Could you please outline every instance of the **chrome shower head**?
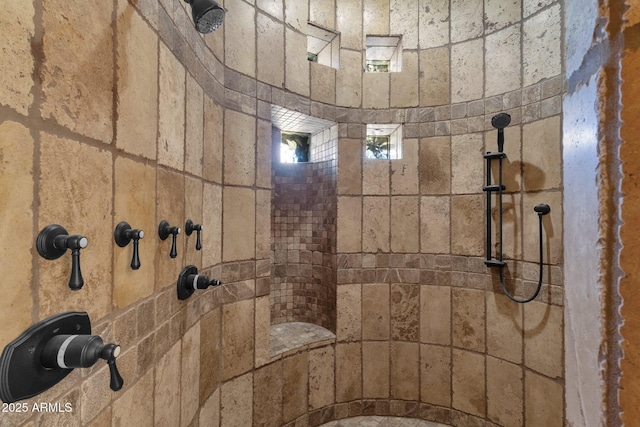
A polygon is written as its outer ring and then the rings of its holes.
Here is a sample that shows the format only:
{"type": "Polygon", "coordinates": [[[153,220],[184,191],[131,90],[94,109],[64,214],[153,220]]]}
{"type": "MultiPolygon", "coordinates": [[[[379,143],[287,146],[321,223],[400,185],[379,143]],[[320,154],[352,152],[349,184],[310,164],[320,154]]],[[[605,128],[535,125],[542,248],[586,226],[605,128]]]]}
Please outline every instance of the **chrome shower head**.
{"type": "Polygon", "coordinates": [[[225,11],[215,0],[184,0],[185,2],[190,4],[192,9],[192,16],[196,30],[201,33],[209,33],[217,29],[224,22],[225,11]]]}

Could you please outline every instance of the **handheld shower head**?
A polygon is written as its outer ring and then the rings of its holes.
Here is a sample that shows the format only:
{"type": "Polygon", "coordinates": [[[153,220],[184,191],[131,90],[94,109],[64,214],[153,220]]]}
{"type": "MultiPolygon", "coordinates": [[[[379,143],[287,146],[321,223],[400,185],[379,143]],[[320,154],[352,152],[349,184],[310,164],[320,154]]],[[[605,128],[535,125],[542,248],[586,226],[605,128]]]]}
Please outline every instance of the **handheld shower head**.
{"type": "Polygon", "coordinates": [[[497,129],[498,133],[497,139],[498,147],[498,151],[501,152],[503,151],[504,139],[504,128],[510,124],[511,118],[510,114],[504,113],[500,113],[492,117],[491,122],[492,126],[497,129]]]}
{"type": "Polygon", "coordinates": [[[190,4],[192,9],[192,16],[196,30],[201,33],[209,33],[221,26],[224,20],[225,11],[215,0],[184,0],[185,2],[190,4]]]}

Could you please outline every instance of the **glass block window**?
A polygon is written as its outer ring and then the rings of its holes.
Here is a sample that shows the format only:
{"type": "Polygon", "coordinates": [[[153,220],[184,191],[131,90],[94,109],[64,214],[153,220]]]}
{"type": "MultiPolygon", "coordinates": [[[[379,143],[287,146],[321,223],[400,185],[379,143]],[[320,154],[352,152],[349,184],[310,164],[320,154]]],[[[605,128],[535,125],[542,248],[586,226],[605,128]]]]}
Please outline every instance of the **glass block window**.
{"type": "Polygon", "coordinates": [[[400,36],[366,36],[366,45],[365,68],[365,72],[398,72],[402,71],[402,45],[400,36]]]}
{"type": "Polygon", "coordinates": [[[385,160],[398,159],[402,158],[402,124],[367,124],[367,128],[365,142],[365,157],[368,159],[380,159],[385,160]]]}

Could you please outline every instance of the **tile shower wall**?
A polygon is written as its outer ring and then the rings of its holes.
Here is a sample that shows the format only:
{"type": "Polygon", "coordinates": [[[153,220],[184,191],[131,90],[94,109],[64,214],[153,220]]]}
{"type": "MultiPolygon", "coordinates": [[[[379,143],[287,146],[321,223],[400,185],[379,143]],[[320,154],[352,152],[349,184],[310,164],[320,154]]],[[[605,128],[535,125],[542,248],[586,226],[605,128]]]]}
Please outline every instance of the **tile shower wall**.
{"type": "Polygon", "coordinates": [[[88,310],[97,333],[123,346],[119,364],[127,385],[119,394],[108,391],[105,366],[74,374],[34,401],[72,403],[75,411],[65,414],[2,414],[0,425],[164,425],[173,426],[318,425],[325,421],[363,414],[413,416],[455,425],[548,426],[563,425],[563,398],[561,164],[557,162],[562,95],[560,1],[484,1],[312,0],[225,0],[226,21],[220,30],[204,37],[195,33],[185,2],[110,0],[88,10],[82,2],[37,1],[27,4],[12,0],[3,4],[1,31],[10,60],[3,61],[0,78],[2,233],[11,244],[0,248],[3,258],[16,260],[3,266],[3,328],[0,338],[4,344],[45,315],[69,309],[88,310]],[[336,250],[336,340],[270,356],[272,164],[270,111],[272,103],[338,123],[336,250]],[[523,307],[508,303],[496,288],[496,277],[482,265],[483,231],[482,152],[496,146],[489,118],[498,111],[509,111],[513,120],[507,131],[509,214],[506,226],[510,281],[517,293],[529,293],[537,278],[535,221],[528,219],[532,205],[545,201],[553,207],[545,225],[549,259],[540,300],[523,307]],[[40,227],[59,221],[75,233],[86,233],[90,243],[82,255],[87,289],[74,294],[65,289],[69,262],[42,260],[31,250],[40,227]],[[403,72],[377,75],[361,73],[366,34],[403,34],[403,72]],[[376,162],[362,160],[363,131],[366,123],[404,123],[404,160],[376,162]],[[341,33],[340,70],[307,62],[305,29],[308,20],[341,33]],[[177,224],[201,216],[205,228],[203,253],[193,251],[194,239],[179,236],[179,259],[170,261],[168,242],[159,242],[153,231],[162,218],[177,224]],[[141,242],[143,270],[127,271],[128,256],[110,240],[113,227],[122,219],[141,225],[150,238],[141,242]],[[197,294],[185,303],[175,299],[174,280],[187,262],[224,281],[226,286],[197,294]]]}
{"type": "Polygon", "coordinates": [[[337,163],[335,157],[336,139],[330,139],[331,131],[327,130],[327,139],[322,134],[312,137],[312,147],[317,144],[316,156],[321,153],[330,160],[291,164],[274,164],[273,171],[274,186],[271,207],[272,252],[271,317],[273,324],[297,321],[315,323],[335,332],[336,300],[336,228],[337,206],[336,187],[337,163]]]}

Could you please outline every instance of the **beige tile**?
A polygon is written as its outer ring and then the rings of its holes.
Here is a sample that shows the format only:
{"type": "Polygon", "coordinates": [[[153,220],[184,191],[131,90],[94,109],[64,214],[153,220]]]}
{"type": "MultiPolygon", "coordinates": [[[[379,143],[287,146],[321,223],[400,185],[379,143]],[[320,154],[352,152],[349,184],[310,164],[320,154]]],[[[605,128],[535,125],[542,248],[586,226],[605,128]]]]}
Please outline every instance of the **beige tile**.
{"type": "Polygon", "coordinates": [[[254,337],[253,325],[254,319],[254,307],[253,300],[244,300],[229,304],[223,305],[222,318],[222,379],[225,380],[244,373],[252,369],[253,365],[254,337]]]}
{"type": "Polygon", "coordinates": [[[363,14],[362,18],[363,26],[363,35],[381,35],[390,34],[390,20],[389,15],[390,5],[389,0],[363,0],[363,14]]]}
{"type": "Polygon", "coordinates": [[[257,420],[261,420],[259,425],[277,427],[283,425],[282,414],[283,390],[283,378],[282,363],[278,360],[277,362],[267,365],[255,371],[254,375],[253,392],[254,400],[253,405],[253,411],[257,420]]]}
{"type": "MultiPolygon", "coordinates": [[[[285,36],[285,44],[286,48],[285,55],[286,60],[285,67],[285,85],[287,89],[298,94],[308,96],[310,95],[310,66],[307,57],[307,40],[306,36],[286,27],[285,36]]],[[[306,24],[304,31],[306,34],[306,24]]]]}
{"type": "Polygon", "coordinates": [[[422,194],[449,194],[451,190],[451,137],[434,137],[421,139],[420,144],[420,190],[422,194]]]}
{"type": "Polygon", "coordinates": [[[226,186],[223,192],[223,254],[222,258],[224,262],[238,260],[254,258],[255,254],[255,207],[255,192],[247,188],[230,187],[226,186]]]}
{"type": "Polygon", "coordinates": [[[308,405],[308,353],[300,353],[300,354],[284,359],[282,364],[283,376],[283,386],[282,390],[283,398],[282,406],[283,414],[283,422],[291,421],[306,413],[308,405]]]}
{"type": "Polygon", "coordinates": [[[419,23],[418,18],[419,0],[390,0],[390,31],[394,34],[402,34],[402,43],[404,49],[418,49],[418,37],[419,23]]]}
{"type": "Polygon", "coordinates": [[[256,186],[264,188],[271,188],[272,186],[271,180],[272,162],[272,129],[271,122],[267,120],[263,120],[257,119],[256,164],[256,186]]]}
{"type": "Polygon", "coordinates": [[[487,346],[487,353],[493,356],[515,363],[521,363],[522,359],[523,333],[522,320],[523,306],[512,302],[505,296],[491,292],[487,292],[486,296],[487,314],[486,312],[487,346]]]}
{"type": "Polygon", "coordinates": [[[388,284],[381,283],[379,284],[366,284],[362,285],[362,340],[388,340],[390,336],[390,289],[388,284]]]}
{"type": "MultiPolygon", "coordinates": [[[[390,84],[390,107],[407,107],[418,106],[419,102],[419,79],[415,79],[418,72],[418,52],[412,52],[404,51],[402,57],[402,71],[391,73],[390,84]]],[[[403,48],[406,40],[404,33],[403,38],[403,48]]],[[[418,0],[410,0],[417,2],[418,0]]]]}
{"type": "Polygon", "coordinates": [[[463,289],[455,288],[452,291],[452,305],[455,309],[452,322],[453,332],[452,334],[454,346],[476,351],[481,352],[485,352],[485,320],[484,291],[480,290],[463,289]]]}
{"type": "Polygon", "coordinates": [[[388,398],[390,395],[390,359],[389,342],[385,341],[381,342],[364,341],[362,345],[363,394],[363,398],[388,398]]]}
{"type": "Polygon", "coordinates": [[[241,113],[230,110],[227,110],[225,114],[224,147],[224,180],[225,184],[250,186],[255,184],[255,152],[256,130],[256,122],[254,117],[241,113]]]}
{"type": "Polygon", "coordinates": [[[184,167],[184,142],[185,116],[185,70],[183,66],[168,48],[160,42],[159,69],[159,118],[158,163],[182,171],[184,167]]]}
{"type": "Polygon", "coordinates": [[[564,425],[564,418],[563,414],[564,402],[564,394],[562,385],[549,379],[526,370],[525,377],[525,418],[527,426],[540,427],[551,427],[564,425]]]}
{"type": "Polygon", "coordinates": [[[427,196],[420,198],[420,242],[421,252],[426,253],[450,253],[450,197],[441,197],[427,196]]]}
{"type": "Polygon", "coordinates": [[[513,0],[509,1],[495,0],[485,0],[485,30],[488,32],[492,32],[503,28],[520,21],[522,10],[522,0],[513,0]]]}
{"type": "Polygon", "coordinates": [[[481,417],[485,416],[486,397],[485,388],[485,357],[480,354],[462,350],[453,349],[452,365],[452,407],[464,412],[481,417]]]}
{"type": "Polygon", "coordinates": [[[153,371],[151,370],[134,385],[123,393],[119,395],[117,400],[113,402],[112,409],[112,425],[139,427],[155,425],[153,418],[148,415],[154,412],[154,400],[153,396],[154,384],[154,378],[153,371]]]}
{"type": "Polygon", "coordinates": [[[526,87],[543,79],[561,74],[561,31],[562,19],[561,6],[557,4],[525,20],[523,24],[522,46],[523,54],[523,83],[526,87]]]}
{"type": "Polygon", "coordinates": [[[483,83],[484,78],[483,67],[484,63],[483,52],[483,43],[482,39],[478,39],[453,45],[451,49],[451,102],[455,103],[480,99],[483,95],[483,83]]]}
{"type": "Polygon", "coordinates": [[[424,343],[449,345],[451,341],[451,287],[430,286],[422,285],[420,288],[420,341],[424,343]]]}
{"type": "Polygon", "coordinates": [[[563,377],[563,312],[562,307],[554,306],[536,302],[531,302],[524,307],[525,349],[524,355],[526,366],[540,373],[552,378],[563,377]]]}
{"type": "MultiPolygon", "coordinates": [[[[77,0],[73,3],[45,3],[42,15],[43,32],[42,49],[44,56],[42,74],[43,104],[41,110],[42,118],[52,118],[61,125],[83,135],[109,144],[113,136],[113,51],[112,22],[113,4],[101,3],[89,9],[83,10],[83,3],[77,0]]],[[[23,78],[21,84],[25,84],[23,78]]]]}
{"type": "Polygon", "coordinates": [[[549,117],[523,126],[523,139],[522,160],[524,165],[523,180],[525,191],[551,189],[560,187],[562,180],[561,135],[561,125],[559,116],[549,117]]]}
{"type": "Polygon", "coordinates": [[[175,285],[175,280],[183,267],[184,251],[184,175],[166,169],[158,168],[156,173],[157,182],[156,187],[162,193],[162,197],[157,197],[156,216],[157,224],[150,234],[157,241],[156,260],[156,290],[171,284],[175,285]],[[179,226],[181,231],[176,240],[177,258],[170,259],[170,251],[172,243],[172,235],[162,242],[158,236],[158,224],[163,220],[167,221],[171,226],[179,226]]]}
{"type": "Polygon", "coordinates": [[[491,64],[491,72],[487,72],[486,77],[485,97],[488,97],[519,89],[521,86],[521,59],[520,41],[521,37],[520,30],[520,25],[513,25],[509,27],[486,36],[485,41],[485,64],[491,64]]]}
{"type": "Polygon", "coordinates": [[[479,133],[462,135],[455,135],[451,137],[451,181],[452,179],[451,190],[453,194],[459,194],[480,193],[484,184],[483,134],[479,133]]]}
{"type": "Polygon", "coordinates": [[[390,293],[391,336],[393,340],[418,341],[419,337],[419,320],[420,290],[419,285],[407,284],[391,284],[390,293]]]}
{"type": "Polygon", "coordinates": [[[388,195],[390,191],[390,162],[386,160],[374,159],[364,159],[362,169],[363,169],[362,184],[362,193],[366,195],[388,195]]]}
{"type": "Polygon", "coordinates": [[[256,30],[257,36],[257,79],[276,87],[282,87],[284,84],[284,66],[285,62],[284,51],[284,27],[282,23],[273,20],[269,17],[261,13],[258,13],[256,30]]]}
{"type": "Polygon", "coordinates": [[[255,11],[254,7],[240,0],[226,0],[224,6],[227,12],[225,15],[225,22],[221,29],[224,31],[225,41],[224,51],[225,53],[225,65],[232,69],[240,72],[249,76],[255,76],[256,58],[255,44],[256,32],[254,25],[245,25],[249,22],[255,22],[255,11]]]}
{"type": "Polygon", "coordinates": [[[362,394],[362,378],[361,369],[362,365],[361,350],[361,343],[338,343],[336,346],[336,402],[346,402],[361,398],[362,394]]]}
{"type": "Polygon", "coordinates": [[[184,231],[185,251],[185,264],[200,266],[202,265],[203,249],[209,248],[211,243],[205,239],[207,227],[204,223],[203,210],[203,184],[201,180],[185,176],[185,219],[191,219],[193,223],[202,225],[201,238],[202,250],[196,250],[197,233],[195,231],[188,237],[184,231]]]}
{"type": "Polygon", "coordinates": [[[336,103],[338,106],[353,107],[359,107],[361,104],[362,68],[363,64],[362,59],[362,53],[344,49],[340,49],[340,68],[336,73],[336,103]]]}
{"type": "MultiPolygon", "coordinates": [[[[108,375],[108,367],[104,366],[83,382],[81,388],[80,404],[81,420],[85,424],[94,418],[106,407],[110,404],[113,394],[109,388],[105,386],[105,379],[108,375]]],[[[127,376],[123,369],[122,358],[122,354],[118,359],[118,365],[119,371],[124,378],[128,379],[132,377],[127,376]]]]}
{"type": "Polygon", "coordinates": [[[363,85],[362,96],[363,108],[369,108],[376,109],[389,108],[390,102],[390,97],[389,93],[390,89],[390,73],[365,73],[363,75],[363,85]]]}
{"type": "Polygon", "coordinates": [[[221,186],[207,183],[204,183],[203,190],[203,214],[202,219],[203,229],[202,240],[206,239],[206,246],[203,247],[202,260],[203,267],[211,266],[221,262],[222,238],[222,190],[221,186]]]}
{"type": "Polygon", "coordinates": [[[410,196],[398,196],[391,199],[391,250],[396,253],[417,253],[419,249],[419,198],[410,196]]]}
{"type": "Polygon", "coordinates": [[[391,361],[390,376],[391,380],[390,385],[391,396],[396,399],[407,400],[419,400],[419,381],[416,381],[416,373],[419,372],[419,365],[420,361],[419,352],[420,348],[418,343],[400,342],[392,342],[390,346],[390,357],[391,361]]]}
{"type": "Polygon", "coordinates": [[[376,253],[380,251],[385,252],[389,252],[390,228],[390,197],[363,197],[362,250],[366,252],[376,253]]]}
{"type": "MultiPolygon", "coordinates": [[[[9,262],[1,271],[7,285],[2,287],[3,301],[3,308],[0,312],[0,320],[5,325],[0,332],[0,343],[3,347],[30,326],[32,322],[31,314],[33,297],[31,288],[32,276],[32,252],[33,242],[30,237],[34,234],[32,205],[34,200],[34,185],[33,170],[34,142],[27,128],[15,122],[5,121],[0,126],[0,197],[3,202],[3,208],[0,212],[0,232],[5,242],[0,248],[0,258],[7,260],[12,259],[11,264],[29,266],[29,268],[14,268],[9,262]]],[[[57,282],[57,288],[63,290],[66,282],[57,282]]],[[[0,32],[4,33],[4,27],[0,32]]]]}
{"type": "Polygon", "coordinates": [[[281,21],[283,20],[284,16],[284,11],[283,0],[257,0],[256,4],[261,10],[265,11],[268,15],[281,21]]]}
{"type": "Polygon", "coordinates": [[[420,0],[419,5],[419,24],[420,28],[419,37],[419,45],[420,49],[425,49],[435,47],[444,46],[448,44],[450,39],[449,34],[449,0],[420,0]]]}
{"type": "Polygon", "coordinates": [[[483,254],[485,241],[485,231],[484,217],[485,203],[483,195],[462,195],[451,197],[451,250],[453,254],[464,255],[479,256],[483,254]]]}
{"type": "Polygon", "coordinates": [[[320,102],[331,104],[335,104],[335,98],[336,94],[335,87],[335,82],[336,70],[331,67],[313,62],[309,62],[310,72],[311,98],[320,102]]]}
{"type": "Polygon", "coordinates": [[[256,253],[255,255],[256,259],[266,259],[270,257],[271,241],[271,190],[256,190],[256,253]]]}
{"type": "Polygon", "coordinates": [[[256,367],[262,366],[268,363],[270,359],[270,344],[271,308],[269,295],[266,296],[255,298],[255,363],[256,367]]]}
{"type": "Polygon", "coordinates": [[[200,323],[200,355],[199,388],[200,394],[199,403],[204,404],[219,386],[220,378],[221,334],[221,309],[217,308],[202,316],[200,323]]]}
{"type": "Polygon", "coordinates": [[[447,347],[443,347],[434,345],[420,344],[420,401],[427,403],[447,407],[451,407],[451,349],[447,347]]]}
{"type": "Polygon", "coordinates": [[[39,276],[39,291],[40,301],[38,317],[43,318],[64,311],[86,309],[92,319],[100,319],[110,311],[112,306],[112,267],[104,259],[111,259],[113,253],[112,204],[112,171],[113,163],[111,154],[94,147],[64,138],[42,133],[39,156],[47,162],[42,162],[39,181],[39,205],[38,232],[50,224],[58,224],[65,228],[70,235],[82,235],[88,239],[88,246],[81,250],[81,269],[85,284],[79,292],[72,292],[68,286],[71,270],[71,254],[69,250],[61,257],[55,260],[47,260],[37,255],[37,268],[39,276]],[[60,165],[66,165],[61,170],[60,165]]]}
{"type": "Polygon", "coordinates": [[[335,29],[335,0],[309,0],[309,20],[324,27],[332,30],[335,29]]]}
{"type": "Polygon", "coordinates": [[[115,184],[114,211],[114,224],[116,225],[122,221],[128,222],[132,229],[140,229],[146,234],[139,242],[139,255],[141,266],[137,271],[130,268],[133,254],[133,242],[123,248],[113,244],[113,251],[114,289],[113,296],[114,304],[118,307],[123,308],[153,293],[155,280],[155,259],[157,239],[156,209],[156,173],[155,168],[123,157],[117,157],[114,168],[115,184]]]}
{"type": "Polygon", "coordinates": [[[339,341],[356,341],[361,339],[361,333],[362,313],[361,308],[362,304],[361,299],[361,285],[357,284],[349,285],[341,285],[337,287],[337,327],[336,336],[339,341]]]}
{"type": "Polygon", "coordinates": [[[187,73],[186,88],[186,125],[185,146],[185,172],[198,176],[202,176],[203,158],[203,140],[204,126],[203,117],[204,113],[203,94],[203,90],[192,76],[187,73]]]}
{"type": "Polygon", "coordinates": [[[152,159],[156,159],[156,143],[158,123],[158,58],[157,35],[142,19],[127,2],[119,1],[119,17],[117,22],[118,36],[118,45],[117,60],[118,70],[117,99],[116,146],[130,153],[152,159]]]}
{"type": "Polygon", "coordinates": [[[343,195],[352,194],[356,195],[362,193],[363,185],[362,181],[363,175],[363,168],[362,164],[363,152],[363,148],[362,141],[358,139],[343,139],[341,138],[338,143],[338,157],[340,160],[338,163],[338,179],[337,184],[338,194],[343,195]]]}
{"type": "Polygon", "coordinates": [[[402,148],[403,154],[403,158],[398,160],[391,160],[391,194],[418,194],[419,180],[419,139],[404,139],[402,148]]]}
{"type": "Polygon", "coordinates": [[[450,53],[448,48],[433,48],[435,49],[421,50],[419,54],[420,68],[419,78],[420,92],[420,106],[426,106],[446,105],[450,103],[450,69],[449,65],[450,57],[450,53]]]}
{"type": "Polygon", "coordinates": [[[451,40],[453,43],[471,39],[481,36],[483,32],[483,0],[452,0],[451,5],[451,40]]]}
{"type": "Polygon", "coordinates": [[[309,13],[309,6],[308,2],[301,2],[297,0],[284,0],[285,4],[285,20],[286,24],[290,25],[297,30],[301,32],[306,33],[307,26],[309,13]]]}
{"type": "Polygon", "coordinates": [[[156,425],[171,425],[176,426],[180,425],[180,400],[177,388],[180,383],[181,357],[181,342],[177,342],[156,365],[155,372],[154,409],[154,417],[156,425]]]}
{"type": "Polygon", "coordinates": [[[35,31],[34,16],[35,12],[32,4],[24,4],[18,1],[9,1],[3,3],[2,10],[3,20],[0,32],[4,47],[3,54],[5,59],[0,66],[0,97],[2,104],[10,106],[21,114],[26,115],[29,107],[33,101],[33,97],[30,93],[34,83],[33,78],[34,61],[31,51],[31,40],[35,31]]]}
{"type": "MultiPolygon", "coordinates": [[[[539,251],[539,222],[538,215],[533,209],[536,205],[544,203],[549,205],[551,209],[550,213],[544,216],[542,221],[543,229],[543,253],[544,263],[561,264],[563,259],[563,231],[562,227],[563,209],[562,201],[563,197],[561,191],[551,191],[553,192],[533,193],[525,193],[523,200],[523,259],[532,262],[539,263],[540,256],[539,251]]],[[[546,271],[548,267],[545,265],[544,270],[546,271]]]]}
{"type": "Polygon", "coordinates": [[[309,410],[319,409],[332,404],[335,400],[335,352],[334,348],[329,346],[309,351],[309,410]]]}
{"type": "Polygon", "coordinates": [[[182,342],[181,373],[180,379],[181,387],[180,401],[181,415],[181,426],[188,426],[196,414],[200,406],[199,391],[200,359],[200,334],[201,336],[200,321],[193,326],[183,335],[182,342]]]}
{"type": "Polygon", "coordinates": [[[362,215],[362,205],[361,198],[345,197],[338,197],[337,239],[337,252],[361,252],[362,243],[362,223],[361,219],[362,215]]]}
{"type": "Polygon", "coordinates": [[[523,371],[521,367],[502,360],[487,357],[487,414],[488,418],[500,425],[519,426],[523,425],[523,371]]]}
{"type": "Polygon", "coordinates": [[[216,426],[216,427],[220,425],[220,389],[216,389],[215,391],[207,400],[202,406],[200,410],[199,426],[206,426],[216,426]]]}
{"type": "Polygon", "coordinates": [[[204,111],[203,164],[203,176],[206,180],[218,183],[222,183],[223,165],[222,161],[223,155],[223,109],[209,98],[205,96],[204,101],[204,111]]]}
{"type": "Polygon", "coordinates": [[[252,411],[253,405],[253,373],[247,373],[224,383],[221,388],[220,398],[221,400],[221,408],[220,427],[246,426],[252,425],[253,421],[252,411]]]}

